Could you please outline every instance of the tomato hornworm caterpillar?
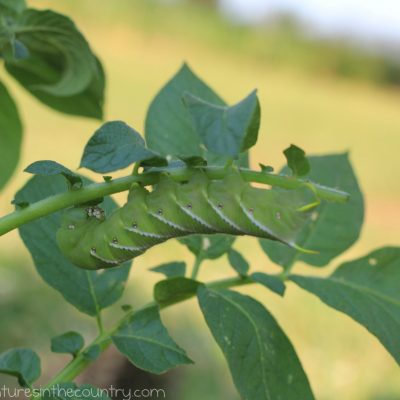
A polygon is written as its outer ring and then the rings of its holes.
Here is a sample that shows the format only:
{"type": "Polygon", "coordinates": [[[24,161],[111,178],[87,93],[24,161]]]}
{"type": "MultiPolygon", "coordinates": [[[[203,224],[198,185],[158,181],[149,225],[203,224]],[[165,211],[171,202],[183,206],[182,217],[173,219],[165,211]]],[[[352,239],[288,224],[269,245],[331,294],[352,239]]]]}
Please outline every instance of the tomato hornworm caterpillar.
{"type": "Polygon", "coordinates": [[[296,235],[309,217],[303,210],[307,195],[307,188],[288,190],[273,190],[253,187],[242,178],[239,171],[231,169],[222,180],[212,180],[202,171],[194,172],[188,182],[177,182],[167,176],[162,176],[151,192],[138,184],[133,185],[129,193],[127,203],[106,217],[100,207],[75,207],[65,211],[57,235],[57,242],[64,255],[76,265],[88,269],[98,269],[116,266],[141,254],[151,247],[169,239],[194,234],[206,234],[221,233],[235,235],[247,235],[275,240],[300,249],[294,242],[296,235]]]}

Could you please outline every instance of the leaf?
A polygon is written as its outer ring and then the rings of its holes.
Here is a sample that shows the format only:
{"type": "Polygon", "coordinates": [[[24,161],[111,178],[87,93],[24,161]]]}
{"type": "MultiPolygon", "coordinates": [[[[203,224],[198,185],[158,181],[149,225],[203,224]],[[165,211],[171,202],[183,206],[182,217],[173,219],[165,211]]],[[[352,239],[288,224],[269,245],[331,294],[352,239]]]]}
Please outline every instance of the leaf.
{"type": "Polygon", "coordinates": [[[16,39],[13,39],[11,43],[13,51],[13,55],[16,60],[23,60],[29,58],[30,53],[29,52],[29,51],[24,44],[20,41],[16,39]]]}
{"type": "MultiPolygon", "coordinates": [[[[54,79],[50,83],[44,79],[35,83],[35,88],[54,96],[67,97],[83,92],[90,84],[96,71],[96,60],[88,44],[83,36],[78,30],[75,25],[68,17],[49,10],[26,9],[14,19],[13,23],[9,26],[10,32],[14,36],[26,46],[31,54],[36,54],[50,66],[50,60],[55,62],[52,67],[54,79]]],[[[6,64],[12,66],[19,62],[6,57],[6,64]]]]}
{"type": "Polygon", "coordinates": [[[192,127],[190,116],[182,100],[184,93],[188,92],[214,104],[223,106],[225,104],[221,98],[192,72],[185,63],[178,72],[157,95],[151,104],[146,117],[145,128],[145,137],[149,147],[150,148],[165,156],[172,155],[182,157],[203,156],[200,139],[192,127]]]}
{"type": "Polygon", "coordinates": [[[162,164],[167,165],[166,161],[145,147],[145,142],[138,132],[121,121],[114,121],[106,123],[99,128],[90,139],[85,147],[81,162],[80,167],[85,167],[95,172],[104,173],[112,172],[126,167],[138,161],[153,161],[158,160],[157,165],[162,164]]]}
{"type": "Polygon", "coordinates": [[[4,85],[0,81],[0,104],[1,102],[0,112],[0,190],[3,188],[15,169],[19,159],[23,130],[19,114],[15,103],[4,85]]]}
{"type": "Polygon", "coordinates": [[[256,282],[262,285],[277,294],[283,297],[286,289],[286,287],[284,283],[280,277],[260,272],[257,272],[250,275],[249,278],[255,282],[256,282]]]}
{"type": "Polygon", "coordinates": [[[69,183],[71,188],[78,188],[82,187],[82,179],[81,177],[62,165],[54,161],[48,160],[44,160],[40,161],[37,161],[29,165],[24,171],[32,174],[39,175],[48,176],[61,175],[65,177],[69,183]]]}
{"type": "Polygon", "coordinates": [[[129,359],[134,365],[143,370],[158,374],[164,373],[170,369],[182,364],[188,364],[192,363],[183,350],[172,340],[162,322],[159,315],[158,306],[152,306],[138,312],[133,315],[126,324],[119,329],[112,337],[113,342],[119,351],[129,359]]]}
{"type": "Polygon", "coordinates": [[[254,90],[250,95],[236,105],[230,107],[211,103],[190,93],[186,93],[183,98],[190,115],[194,129],[207,150],[216,154],[236,158],[242,152],[247,150],[255,144],[257,140],[260,123],[260,108],[257,96],[254,90]]]}
{"type": "Polygon", "coordinates": [[[197,256],[201,255],[202,259],[216,259],[228,252],[236,238],[233,236],[221,234],[215,234],[211,235],[192,235],[179,239],[179,242],[187,246],[192,253],[197,256]]]}
{"type": "Polygon", "coordinates": [[[206,161],[203,157],[197,156],[194,156],[190,157],[182,158],[182,160],[188,167],[192,167],[205,166],[207,165],[207,159],[206,161]]]}
{"type": "Polygon", "coordinates": [[[167,263],[154,267],[150,269],[151,271],[163,274],[168,278],[170,278],[178,276],[184,276],[186,272],[186,263],[184,262],[170,262],[172,263],[167,263]]]}
{"type": "Polygon", "coordinates": [[[375,251],[362,258],[342,264],[333,274],[326,278],[307,277],[294,275],[289,278],[304,289],[316,295],[326,304],[348,315],[368,329],[371,333],[377,337],[400,365],[400,247],[386,247],[375,251]]]}
{"type": "Polygon", "coordinates": [[[82,354],[86,359],[90,361],[94,361],[99,357],[101,353],[101,349],[99,345],[96,344],[91,346],[82,353],[82,354]]]}
{"type": "Polygon", "coordinates": [[[260,168],[262,172],[266,172],[269,173],[274,171],[274,168],[273,167],[269,165],[265,165],[261,163],[259,163],[260,168]]]}
{"type": "MultiPolygon", "coordinates": [[[[313,211],[310,218],[295,240],[297,244],[304,248],[318,251],[320,254],[305,254],[279,243],[266,240],[260,240],[262,248],[273,262],[287,268],[297,261],[302,261],[313,266],[324,266],[351,246],[359,238],[364,216],[364,206],[363,197],[348,157],[348,153],[343,154],[309,157],[312,172],[306,177],[313,181],[331,187],[337,187],[350,194],[350,199],[346,204],[328,203],[324,202],[313,211]]],[[[287,173],[286,167],[281,173],[287,173]]]]}
{"type": "Polygon", "coordinates": [[[156,302],[162,306],[164,306],[185,300],[190,298],[194,296],[200,284],[199,282],[192,279],[187,278],[183,277],[174,277],[158,282],[154,287],[154,298],[156,302]]]}
{"type": "MultiPolygon", "coordinates": [[[[118,268],[106,270],[100,272],[84,270],[73,265],[64,257],[58,248],[55,236],[60,224],[60,211],[30,223],[24,225],[19,228],[20,235],[32,256],[36,269],[45,282],[58,291],[67,301],[86,314],[94,316],[102,309],[115,303],[122,295],[129,272],[130,267],[128,264],[118,268]]],[[[65,180],[60,176],[34,176],[16,195],[16,202],[35,202],[66,190],[65,180]]],[[[108,213],[117,206],[111,198],[105,198],[104,207],[108,213]]]]}
{"type": "Polygon", "coordinates": [[[20,385],[24,387],[28,387],[40,377],[41,371],[40,360],[36,353],[30,349],[18,348],[14,348],[0,354],[0,373],[11,375],[17,377],[20,385]]]}
{"type": "Polygon", "coordinates": [[[26,7],[26,5],[25,0],[0,0],[0,12],[6,12],[11,11],[14,13],[21,13],[26,7]]]}
{"type": "Polygon", "coordinates": [[[233,249],[230,249],[228,253],[228,259],[230,263],[230,264],[238,274],[242,276],[246,276],[249,270],[249,264],[240,253],[233,249]]]}
{"type": "Polygon", "coordinates": [[[309,383],[293,347],[284,333],[269,312],[257,301],[247,296],[228,290],[211,290],[203,286],[198,289],[199,304],[209,328],[227,360],[235,385],[242,399],[253,400],[275,400],[279,399],[290,400],[305,400],[314,399],[309,383]]]}
{"type": "Polygon", "coordinates": [[[291,170],[294,177],[300,177],[308,174],[310,170],[310,164],[305,154],[304,150],[292,144],[288,148],[284,150],[284,154],[287,160],[287,165],[291,170]]]}
{"type": "Polygon", "coordinates": [[[105,79],[103,68],[99,60],[95,56],[95,66],[92,78],[89,85],[83,90],[76,94],[62,97],[50,94],[35,86],[37,82],[43,82],[50,83],[57,79],[61,71],[54,70],[54,65],[59,57],[48,54],[40,54],[36,53],[30,55],[29,59],[15,63],[10,63],[6,64],[6,69],[21,85],[40,101],[46,105],[58,111],[63,113],[99,119],[103,118],[105,79]]]}
{"type": "Polygon", "coordinates": [[[55,353],[65,353],[73,355],[75,357],[84,346],[84,340],[81,334],[71,331],[55,337],[51,339],[51,351],[55,353]]]}

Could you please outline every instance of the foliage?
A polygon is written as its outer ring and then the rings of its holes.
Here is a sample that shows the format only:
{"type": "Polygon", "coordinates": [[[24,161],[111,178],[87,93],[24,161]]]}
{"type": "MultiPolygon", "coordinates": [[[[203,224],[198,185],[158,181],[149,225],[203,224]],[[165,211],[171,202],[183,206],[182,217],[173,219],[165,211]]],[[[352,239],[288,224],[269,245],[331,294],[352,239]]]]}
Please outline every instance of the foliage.
{"type": "MultiPolygon", "coordinates": [[[[288,165],[275,175],[271,167],[262,166],[260,171],[248,170],[248,151],[257,143],[260,112],[256,91],[234,106],[229,106],[188,67],[184,65],[153,100],[146,118],[145,141],[138,132],[120,121],[108,122],[95,132],[83,151],[81,166],[99,173],[108,173],[133,165],[132,175],[116,178],[104,177],[105,182],[95,183],[54,161],[38,161],[25,169],[34,175],[15,196],[16,211],[0,219],[0,234],[18,227],[22,239],[30,252],[36,269],[45,282],[62,295],[67,302],[96,320],[99,334],[86,347],[80,332],[67,332],[51,339],[52,352],[70,354],[74,359],[48,383],[47,387],[67,385],[76,390],[73,382],[77,375],[112,344],[131,362],[141,369],[155,373],[162,373],[180,365],[193,363],[189,354],[175,342],[162,322],[160,311],[175,304],[196,297],[210,331],[225,357],[240,397],[251,400],[314,399],[308,378],[290,340],[268,309],[253,298],[232,290],[240,286],[256,284],[284,298],[286,286],[293,283],[316,295],[329,306],[346,314],[365,327],[379,339],[396,361],[400,363],[398,333],[400,326],[399,287],[400,249],[395,247],[382,248],[356,260],[343,263],[329,276],[306,276],[293,273],[298,261],[317,267],[325,266],[351,246],[359,236],[363,221],[363,197],[347,154],[306,157],[304,150],[294,145],[285,150],[288,165]],[[115,304],[120,298],[128,279],[130,263],[100,271],[83,270],[65,258],[57,244],[56,235],[64,208],[86,212],[85,219],[99,224],[121,214],[109,195],[127,190],[134,196],[138,187],[151,186],[155,189],[165,181],[185,185],[194,173],[206,174],[211,181],[219,182],[230,177],[233,170],[243,181],[271,185],[265,191],[277,201],[270,204],[276,221],[296,237],[291,247],[266,239],[261,239],[261,246],[270,259],[282,268],[279,274],[266,273],[265,268],[255,271],[234,245],[235,235],[193,235],[180,240],[193,254],[194,263],[190,273],[185,263],[177,261],[152,267],[151,271],[165,275],[154,287],[153,300],[142,308],[124,304],[122,317],[114,327],[104,327],[102,319],[102,310],[115,304]],[[209,282],[199,278],[203,260],[216,260],[223,256],[228,256],[233,275],[225,279],[209,282]],[[297,198],[308,201],[297,208],[290,202],[290,211],[305,216],[300,230],[296,231],[292,219],[275,212],[276,205],[297,198]],[[100,204],[107,214],[96,215],[100,204]]],[[[77,95],[76,88],[88,90],[94,79],[87,74],[96,64],[86,42],[70,21],[55,13],[25,10],[23,2],[14,3],[0,0],[0,9],[13,23],[2,26],[2,55],[8,68],[16,68],[15,56],[35,56],[31,69],[21,63],[20,71],[38,82],[27,90],[42,92],[49,104],[58,92],[62,100],[77,95]],[[32,27],[61,27],[55,36],[70,67],[67,74],[59,65],[51,81],[40,80],[40,73],[46,71],[56,53],[41,30],[27,39],[21,30],[26,20],[32,21],[32,27]],[[77,52],[84,60],[81,73],[76,61],[77,52]],[[65,35],[78,44],[72,49],[65,35]]],[[[40,375],[40,359],[33,350],[17,348],[0,354],[0,372],[17,377],[21,386],[32,388],[40,375]]],[[[256,211],[234,209],[238,221],[243,221],[256,211]]],[[[227,198],[238,197],[238,185],[233,185],[222,194],[227,198]]],[[[10,111],[16,107],[8,95],[10,111]]],[[[19,126],[3,118],[4,124],[19,126]]],[[[93,232],[103,237],[101,228],[93,232]]],[[[170,223],[169,232],[176,228],[170,223]]]]}
{"type": "MultiPolygon", "coordinates": [[[[101,63],[93,53],[84,37],[75,25],[68,17],[50,10],[38,10],[27,7],[23,0],[0,0],[0,56],[8,73],[26,90],[45,105],[63,113],[101,119],[103,115],[105,77],[101,63]]],[[[0,137],[2,145],[0,149],[0,189],[7,183],[18,162],[22,138],[22,123],[16,104],[4,85],[0,81],[0,99],[2,106],[0,113],[0,137]]]]}

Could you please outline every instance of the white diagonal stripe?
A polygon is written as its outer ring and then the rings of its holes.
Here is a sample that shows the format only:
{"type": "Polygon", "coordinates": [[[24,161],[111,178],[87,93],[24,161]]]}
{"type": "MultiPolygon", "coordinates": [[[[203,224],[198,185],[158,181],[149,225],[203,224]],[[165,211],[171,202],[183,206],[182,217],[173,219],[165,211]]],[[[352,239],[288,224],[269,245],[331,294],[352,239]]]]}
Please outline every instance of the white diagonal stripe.
{"type": "Polygon", "coordinates": [[[183,211],[188,215],[195,221],[210,229],[211,229],[217,232],[219,230],[213,226],[197,215],[192,211],[188,208],[184,206],[180,205],[179,205],[182,211],[183,211]]]}
{"type": "Polygon", "coordinates": [[[158,219],[164,223],[174,228],[182,231],[183,232],[193,233],[189,230],[184,227],[180,226],[180,225],[173,222],[158,214],[159,213],[155,213],[149,212],[151,213],[149,214],[158,219]]]}
{"type": "Polygon", "coordinates": [[[240,232],[243,232],[243,230],[231,220],[223,213],[221,209],[220,209],[216,206],[208,199],[207,200],[208,202],[217,214],[227,223],[240,232]]]}

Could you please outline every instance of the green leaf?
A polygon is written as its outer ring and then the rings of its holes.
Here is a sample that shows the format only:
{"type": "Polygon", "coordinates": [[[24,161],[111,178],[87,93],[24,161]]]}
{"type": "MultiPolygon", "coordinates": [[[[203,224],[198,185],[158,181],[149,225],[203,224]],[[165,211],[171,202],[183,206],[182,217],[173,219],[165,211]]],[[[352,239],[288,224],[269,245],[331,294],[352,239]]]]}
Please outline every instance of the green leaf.
{"type": "Polygon", "coordinates": [[[146,161],[150,162],[158,160],[157,166],[161,164],[166,165],[166,160],[162,159],[155,153],[147,149],[144,141],[138,132],[121,121],[114,121],[106,123],[99,128],[90,139],[85,147],[80,166],[85,167],[95,172],[104,173],[112,172],[126,167],[138,161],[146,161]]]}
{"type": "Polygon", "coordinates": [[[163,274],[168,278],[170,278],[178,276],[184,276],[186,272],[186,266],[185,262],[172,262],[168,263],[162,264],[161,265],[154,267],[150,269],[151,271],[163,274]]]}
{"type": "Polygon", "coordinates": [[[41,371],[40,360],[36,353],[30,349],[15,348],[0,354],[0,373],[11,375],[17,377],[20,385],[24,387],[28,387],[40,377],[41,371]]]}
{"type": "Polygon", "coordinates": [[[51,59],[50,55],[31,54],[29,59],[10,64],[6,64],[7,71],[27,90],[40,101],[46,105],[54,109],[63,113],[99,119],[103,118],[105,79],[104,71],[100,62],[97,58],[94,72],[89,86],[82,91],[74,95],[68,96],[56,96],[43,91],[35,86],[38,81],[51,82],[58,76],[59,72],[54,71],[54,63],[51,59]]]}
{"type": "Polygon", "coordinates": [[[50,56],[46,55],[47,61],[42,57],[37,54],[33,54],[29,59],[12,64],[6,64],[7,71],[27,90],[40,101],[46,105],[54,109],[63,113],[99,119],[103,118],[104,95],[105,83],[105,75],[100,61],[96,58],[96,64],[92,79],[88,87],[81,92],[67,97],[63,97],[52,95],[37,88],[35,85],[38,81],[50,82],[54,80],[49,78],[58,76],[57,71],[55,71],[50,56]]]}
{"type": "Polygon", "coordinates": [[[269,173],[274,171],[274,168],[273,167],[269,165],[265,165],[261,163],[259,163],[260,168],[262,172],[266,172],[269,173]]]}
{"type": "Polygon", "coordinates": [[[61,175],[65,177],[69,183],[72,188],[76,189],[82,187],[82,179],[81,177],[62,165],[54,161],[48,160],[44,160],[40,161],[37,161],[29,165],[24,171],[32,174],[39,175],[48,176],[61,175]]]}
{"type": "MultiPolygon", "coordinates": [[[[306,177],[313,181],[331,187],[336,187],[350,194],[350,200],[345,204],[329,203],[323,202],[312,212],[311,217],[300,232],[295,240],[297,244],[304,248],[318,251],[320,254],[305,254],[279,243],[266,240],[260,240],[261,246],[271,260],[288,269],[295,261],[302,261],[313,266],[324,266],[347,249],[358,239],[363,222],[364,214],[364,208],[363,197],[347,154],[343,154],[309,157],[312,172],[306,177]]],[[[287,167],[281,173],[288,173],[287,167]]]]}
{"type": "MultiPolygon", "coordinates": [[[[13,20],[9,27],[10,33],[25,45],[31,54],[35,54],[40,59],[49,66],[53,63],[52,68],[53,76],[42,79],[33,84],[36,89],[54,96],[67,97],[83,92],[90,84],[96,72],[96,60],[88,44],[73,22],[67,17],[49,10],[26,9],[13,20]]],[[[6,57],[6,65],[21,67],[20,60],[15,60],[10,57],[6,57]]]]}
{"type": "Polygon", "coordinates": [[[235,240],[235,236],[220,234],[216,234],[212,235],[192,235],[179,239],[179,242],[187,246],[192,253],[197,256],[201,255],[201,258],[206,259],[216,259],[228,252],[232,245],[235,240]]]}
{"type": "Polygon", "coordinates": [[[286,289],[286,287],[284,283],[280,277],[259,272],[258,272],[251,274],[249,277],[251,280],[260,284],[277,294],[283,297],[286,289]]]}
{"type": "Polygon", "coordinates": [[[51,351],[57,353],[65,353],[73,355],[75,357],[84,346],[84,340],[81,334],[71,331],[58,336],[51,339],[51,351]]]}
{"type": "Polygon", "coordinates": [[[48,10],[44,11],[29,9],[13,19],[5,28],[2,36],[0,31],[0,41],[9,42],[9,46],[3,49],[3,55],[7,71],[27,90],[39,100],[48,106],[64,113],[101,119],[103,115],[105,76],[101,63],[91,51],[85,39],[70,19],[65,16],[48,10]],[[22,58],[15,56],[22,53],[15,51],[17,42],[19,50],[24,49],[22,58]]]}
{"type": "Polygon", "coordinates": [[[342,264],[333,274],[326,278],[321,278],[292,275],[290,279],[304,289],[316,295],[326,304],[348,315],[368,329],[371,333],[377,337],[400,365],[400,247],[386,247],[375,251],[362,258],[342,264]]]}
{"type": "Polygon", "coordinates": [[[228,259],[230,263],[230,264],[238,274],[242,276],[246,276],[249,270],[249,264],[241,254],[235,250],[234,249],[230,249],[228,253],[228,259]]]}
{"type": "Polygon", "coordinates": [[[204,156],[200,139],[192,127],[190,116],[182,100],[184,93],[188,92],[214,104],[225,106],[224,101],[202,81],[196,76],[185,63],[178,72],[157,95],[151,104],[146,117],[145,128],[145,135],[148,146],[152,149],[165,156],[172,155],[183,157],[204,156]]]}
{"type": "Polygon", "coordinates": [[[129,359],[134,365],[143,370],[158,374],[168,371],[170,369],[182,364],[188,364],[193,363],[187,356],[184,350],[179,347],[170,337],[160,318],[158,306],[153,306],[140,311],[134,314],[125,325],[120,328],[112,337],[113,342],[119,351],[129,359]]]}
{"type": "Polygon", "coordinates": [[[215,339],[227,360],[235,385],[242,399],[261,400],[275,400],[279,399],[290,400],[310,400],[314,398],[306,376],[299,360],[291,343],[269,312],[257,301],[247,296],[228,290],[211,290],[203,286],[199,288],[198,293],[199,304],[209,327],[215,339]]]}
{"type": "MultiPolygon", "coordinates": [[[[20,235],[32,256],[36,269],[45,282],[58,291],[67,301],[86,314],[94,316],[102,309],[115,303],[122,295],[129,272],[130,267],[128,264],[118,268],[101,271],[94,271],[84,270],[73,265],[61,254],[56,242],[56,232],[60,225],[60,211],[30,223],[24,225],[19,228],[20,235]]],[[[60,176],[34,176],[16,195],[16,201],[33,203],[49,196],[63,192],[67,189],[64,178],[60,176]]],[[[108,213],[117,206],[111,198],[105,198],[104,207],[108,213]]]]}
{"type": "Polygon", "coordinates": [[[183,98],[185,104],[189,111],[194,129],[207,150],[216,154],[236,158],[242,152],[247,150],[255,144],[257,140],[260,123],[260,108],[257,96],[254,90],[250,95],[236,105],[230,107],[211,103],[190,93],[186,93],[183,98]]]}
{"type": "Polygon", "coordinates": [[[183,277],[174,277],[158,282],[154,287],[154,298],[157,303],[164,306],[185,300],[190,298],[194,296],[200,284],[199,282],[192,279],[187,278],[183,277]]]}
{"type": "Polygon", "coordinates": [[[99,357],[101,353],[101,349],[99,345],[96,344],[91,346],[82,353],[85,358],[90,361],[94,361],[99,357]]]}
{"type": "Polygon", "coordinates": [[[16,60],[23,60],[29,58],[30,53],[26,46],[20,41],[16,39],[13,39],[11,43],[13,51],[13,55],[16,60]]]}
{"type": "Polygon", "coordinates": [[[300,177],[308,174],[310,170],[310,164],[305,154],[304,150],[292,144],[288,148],[284,150],[284,154],[287,160],[287,164],[292,172],[293,176],[300,177]]]}
{"type": "Polygon", "coordinates": [[[26,7],[26,5],[25,0],[0,0],[0,12],[6,12],[11,11],[14,13],[21,13],[26,7]]]}
{"type": "Polygon", "coordinates": [[[207,165],[207,159],[206,161],[203,157],[197,156],[193,156],[191,157],[183,157],[182,160],[188,167],[192,167],[205,166],[207,165]]]}
{"type": "Polygon", "coordinates": [[[1,105],[0,110],[0,140],[1,144],[0,149],[0,190],[7,182],[15,169],[19,159],[23,130],[19,114],[15,103],[4,85],[0,81],[0,101],[1,105]]]}

